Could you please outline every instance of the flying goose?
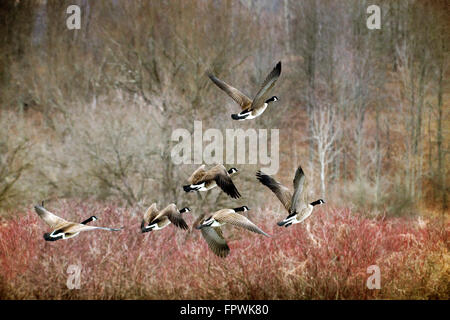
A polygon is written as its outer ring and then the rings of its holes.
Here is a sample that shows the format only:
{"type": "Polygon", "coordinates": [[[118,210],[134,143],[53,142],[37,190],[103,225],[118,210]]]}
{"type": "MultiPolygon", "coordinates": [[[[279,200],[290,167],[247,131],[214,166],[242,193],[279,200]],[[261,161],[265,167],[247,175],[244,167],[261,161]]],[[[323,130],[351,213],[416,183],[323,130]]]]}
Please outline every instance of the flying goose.
{"type": "Polygon", "coordinates": [[[277,197],[286,209],[289,214],[285,219],[277,223],[278,225],[287,227],[293,224],[300,223],[311,215],[314,206],[325,203],[322,199],[317,200],[308,204],[307,199],[307,193],[308,185],[302,168],[299,166],[296,171],[293,182],[294,190],[294,194],[292,194],[288,188],[284,186],[273,178],[265,174],[258,170],[256,174],[257,178],[261,183],[269,188],[277,197]]]}
{"type": "Polygon", "coordinates": [[[264,81],[254,99],[252,100],[237,89],[224,82],[216,77],[212,73],[207,73],[208,77],[220,88],[224,91],[234,100],[238,103],[242,110],[240,113],[231,115],[233,120],[239,120],[254,119],[262,114],[271,102],[278,101],[278,97],[274,96],[268,99],[268,93],[275,84],[281,73],[281,60],[277,64],[264,81]]]}
{"type": "Polygon", "coordinates": [[[226,257],[229,253],[230,249],[223,235],[220,227],[227,223],[242,228],[244,228],[250,231],[270,237],[271,236],[263,231],[246,217],[236,212],[247,211],[249,210],[247,206],[243,206],[232,209],[223,209],[216,212],[200,223],[196,228],[201,230],[202,235],[210,248],[218,257],[226,257]]]}
{"type": "Polygon", "coordinates": [[[213,188],[218,185],[223,191],[231,197],[236,199],[241,196],[234,184],[231,178],[232,175],[239,171],[235,168],[232,168],[227,171],[223,165],[219,164],[208,170],[205,169],[205,165],[201,165],[198,169],[195,170],[188,180],[189,185],[183,186],[184,191],[188,192],[195,191],[207,191],[213,188]]]}
{"type": "Polygon", "coordinates": [[[178,210],[176,205],[172,203],[167,206],[167,207],[160,211],[157,208],[156,203],[153,203],[147,210],[144,215],[141,225],[141,229],[142,233],[143,233],[155,230],[160,230],[172,223],[177,227],[185,230],[189,229],[186,223],[182,217],[182,213],[192,211],[187,207],[183,208],[180,210],[178,210]]]}
{"type": "Polygon", "coordinates": [[[118,231],[124,228],[122,227],[117,229],[104,227],[91,226],[85,225],[92,221],[96,221],[97,219],[94,215],[84,221],[80,223],[72,222],[67,221],[46,210],[43,206],[37,205],[34,208],[36,212],[43,221],[54,230],[50,233],[45,233],[43,238],[47,241],[54,241],[62,239],[68,239],[77,236],[80,232],[94,230],[98,229],[112,231],[118,231]]]}

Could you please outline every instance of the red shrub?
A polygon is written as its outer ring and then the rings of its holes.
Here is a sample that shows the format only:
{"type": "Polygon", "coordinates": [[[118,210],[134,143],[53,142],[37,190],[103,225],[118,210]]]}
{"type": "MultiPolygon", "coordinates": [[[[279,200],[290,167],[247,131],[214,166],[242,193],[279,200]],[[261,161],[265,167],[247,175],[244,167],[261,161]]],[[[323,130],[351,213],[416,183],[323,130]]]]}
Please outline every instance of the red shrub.
{"type": "MultiPolygon", "coordinates": [[[[96,231],[81,233],[77,238],[53,242],[45,242],[41,234],[48,231],[47,227],[32,210],[22,217],[3,222],[0,228],[0,286],[7,287],[5,298],[121,299],[134,298],[159,299],[358,299],[383,298],[435,298],[448,299],[448,229],[433,220],[421,228],[415,219],[369,219],[349,211],[324,207],[316,211],[305,223],[282,229],[275,224],[281,217],[267,210],[249,212],[252,220],[274,237],[268,238],[245,231],[239,232],[232,228],[226,228],[225,233],[232,251],[226,259],[216,257],[209,249],[197,230],[186,232],[170,226],[161,231],[140,234],[141,213],[91,202],[77,203],[72,201],[59,203],[53,211],[65,218],[80,221],[94,214],[100,219],[92,224],[106,226],[126,226],[121,232],[96,231]],[[82,267],[80,290],[69,290],[66,285],[68,267],[71,263],[82,267]],[[367,267],[376,264],[381,270],[381,290],[370,290],[366,287],[367,267]]],[[[193,218],[186,214],[187,223],[191,226],[193,218]]]]}

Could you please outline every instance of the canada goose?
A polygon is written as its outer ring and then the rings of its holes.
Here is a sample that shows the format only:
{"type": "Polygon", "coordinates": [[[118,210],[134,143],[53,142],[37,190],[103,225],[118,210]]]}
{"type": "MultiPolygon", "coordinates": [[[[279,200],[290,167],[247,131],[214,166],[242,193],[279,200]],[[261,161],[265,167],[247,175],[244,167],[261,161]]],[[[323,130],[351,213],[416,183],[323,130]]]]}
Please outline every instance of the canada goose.
{"type": "Polygon", "coordinates": [[[54,241],[62,239],[68,239],[76,236],[82,231],[87,231],[99,229],[103,230],[116,231],[123,229],[123,227],[118,229],[112,228],[92,226],[87,226],[86,224],[92,221],[96,221],[98,219],[94,216],[92,216],[86,220],[80,223],[72,222],[67,221],[46,210],[43,206],[37,205],[34,208],[37,213],[42,220],[54,230],[50,233],[45,233],[43,238],[47,241],[54,241]]]}
{"type": "Polygon", "coordinates": [[[223,209],[216,212],[200,223],[196,228],[201,230],[202,234],[210,249],[219,257],[226,257],[229,253],[230,249],[223,235],[220,227],[225,224],[229,224],[246,229],[250,231],[270,237],[271,236],[263,231],[246,217],[236,212],[244,211],[244,212],[249,210],[247,206],[243,206],[232,209],[223,209]]]}
{"type": "Polygon", "coordinates": [[[188,207],[182,208],[180,211],[175,204],[169,204],[167,207],[160,211],[157,208],[156,203],[153,203],[147,210],[143,218],[141,225],[141,229],[142,233],[143,233],[155,230],[160,230],[172,223],[177,227],[185,230],[189,228],[186,223],[182,217],[182,213],[191,211],[188,207]]]}
{"type": "Polygon", "coordinates": [[[234,184],[231,178],[232,175],[239,171],[235,168],[232,168],[227,171],[223,165],[219,164],[208,170],[205,169],[205,165],[200,166],[188,179],[189,185],[182,186],[185,192],[198,191],[206,191],[211,189],[218,185],[224,192],[233,198],[237,199],[241,196],[234,184]]]}
{"type": "Polygon", "coordinates": [[[273,178],[259,171],[256,174],[257,178],[261,183],[269,188],[277,197],[289,213],[287,218],[277,223],[278,225],[287,227],[293,224],[299,223],[301,222],[311,215],[314,206],[316,205],[326,203],[321,199],[308,204],[307,199],[307,193],[308,185],[302,168],[299,166],[295,174],[293,182],[294,190],[294,194],[291,193],[289,189],[281,184],[273,178]]]}
{"type": "Polygon", "coordinates": [[[262,114],[271,102],[278,101],[278,97],[274,96],[268,99],[268,93],[279,77],[281,73],[281,60],[277,64],[264,81],[260,89],[252,101],[249,97],[248,97],[237,89],[227,84],[210,73],[207,74],[210,79],[220,88],[224,91],[234,100],[239,104],[242,110],[240,113],[231,115],[233,120],[239,120],[254,119],[262,114]]]}

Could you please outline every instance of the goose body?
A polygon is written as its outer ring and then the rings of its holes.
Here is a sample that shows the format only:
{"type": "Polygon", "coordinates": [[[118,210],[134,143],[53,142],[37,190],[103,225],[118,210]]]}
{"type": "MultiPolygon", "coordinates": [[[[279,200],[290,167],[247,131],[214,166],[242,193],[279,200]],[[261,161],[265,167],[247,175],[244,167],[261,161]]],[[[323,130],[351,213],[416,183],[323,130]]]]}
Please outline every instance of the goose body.
{"type": "MultiPolygon", "coordinates": [[[[189,188],[187,191],[187,192],[192,191],[207,191],[212,189],[217,186],[217,183],[213,180],[208,180],[210,181],[200,183],[198,184],[192,184],[187,187],[189,188]]],[[[186,191],[187,188],[184,190],[186,191]]]]}
{"type": "Polygon", "coordinates": [[[300,223],[310,216],[312,213],[314,206],[325,203],[322,199],[309,203],[307,199],[308,184],[304,173],[300,165],[296,171],[293,183],[294,189],[294,193],[273,178],[259,171],[256,172],[257,179],[274,193],[283,205],[289,214],[285,219],[277,223],[278,225],[287,227],[293,224],[300,223]]]}
{"type": "Polygon", "coordinates": [[[264,113],[270,103],[280,100],[275,95],[269,98],[268,94],[281,74],[281,62],[280,60],[263,82],[258,92],[253,100],[248,97],[237,89],[219,79],[209,72],[208,77],[221,89],[227,93],[241,108],[241,112],[237,114],[232,114],[231,117],[234,120],[238,120],[240,121],[254,119],[264,113]]]}
{"type": "Polygon", "coordinates": [[[81,231],[99,230],[118,231],[123,228],[113,228],[92,226],[88,226],[87,223],[98,220],[95,216],[92,216],[86,220],[80,223],[72,222],[66,220],[61,218],[47,210],[42,206],[36,205],[34,208],[36,212],[43,221],[54,230],[50,233],[45,233],[43,238],[47,241],[53,241],[72,238],[78,235],[81,231]]]}
{"type": "Polygon", "coordinates": [[[160,211],[157,208],[156,203],[153,203],[147,210],[144,215],[143,219],[141,223],[141,229],[142,233],[159,230],[163,229],[172,223],[177,227],[185,230],[189,228],[186,223],[182,217],[182,213],[186,212],[190,212],[190,209],[186,207],[180,210],[178,210],[176,205],[172,203],[167,206],[167,207],[160,211]]]}
{"type": "MultiPolygon", "coordinates": [[[[245,110],[235,115],[234,113],[232,116],[233,119],[238,121],[249,120],[254,119],[259,116],[265,111],[268,106],[269,102],[265,102],[261,108],[251,111],[245,110]]],[[[273,100],[276,101],[278,100],[273,100]]]]}
{"type": "Polygon", "coordinates": [[[233,209],[223,209],[216,212],[196,226],[196,228],[201,230],[202,235],[211,250],[219,257],[226,257],[229,253],[230,249],[222,233],[221,227],[226,224],[230,224],[268,237],[271,237],[247,218],[239,213],[241,211],[249,211],[248,207],[244,206],[233,209]]]}
{"type": "Polygon", "coordinates": [[[200,191],[207,191],[212,189],[217,186],[218,186],[228,195],[233,198],[238,198],[241,196],[239,192],[230,177],[239,171],[235,168],[232,168],[227,171],[223,165],[220,164],[215,166],[208,170],[205,169],[205,165],[200,166],[199,168],[195,170],[193,174],[189,177],[188,181],[189,185],[182,186],[185,192],[200,191]]]}
{"type": "Polygon", "coordinates": [[[294,224],[300,223],[310,216],[313,210],[313,206],[309,203],[307,206],[303,208],[301,213],[300,214],[296,213],[290,215],[285,219],[277,223],[280,226],[284,226],[286,227],[291,225],[294,224]]]}

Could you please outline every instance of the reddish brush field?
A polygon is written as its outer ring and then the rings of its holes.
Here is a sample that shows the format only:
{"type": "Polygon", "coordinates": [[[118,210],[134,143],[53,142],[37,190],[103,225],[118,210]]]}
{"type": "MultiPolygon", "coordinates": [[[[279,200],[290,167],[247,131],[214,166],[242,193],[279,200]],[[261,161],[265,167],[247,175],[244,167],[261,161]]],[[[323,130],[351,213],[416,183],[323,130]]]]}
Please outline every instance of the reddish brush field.
{"type": "MultiPolygon", "coordinates": [[[[93,225],[106,226],[125,226],[124,230],[115,233],[104,231],[85,232],[72,239],[53,242],[45,242],[42,235],[49,230],[32,209],[15,219],[0,221],[0,299],[446,299],[450,298],[448,225],[437,219],[420,221],[416,218],[370,219],[346,209],[323,207],[314,212],[306,223],[287,228],[280,228],[275,223],[281,216],[268,210],[250,210],[249,217],[274,237],[266,238],[246,231],[241,232],[231,229],[224,230],[232,252],[226,259],[218,258],[210,251],[198,230],[186,232],[169,225],[165,230],[141,234],[139,228],[142,213],[96,203],[79,203],[71,201],[59,203],[48,209],[65,218],[80,221],[94,214],[99,218],[93,225]],[[366,283],[368,276],[367,267],[371,265],[378,265],[381,272],[381,290],[368,290],[366,283]],[[69,275],[67,271],[69,265],[79,265],[81,269],[81,288],[70,290],[66,284],[69,275]]],[[[190,226],[194,219],[188,214],[185,218],[190,226]]]]}

